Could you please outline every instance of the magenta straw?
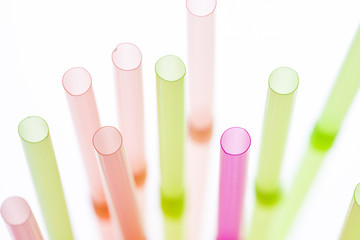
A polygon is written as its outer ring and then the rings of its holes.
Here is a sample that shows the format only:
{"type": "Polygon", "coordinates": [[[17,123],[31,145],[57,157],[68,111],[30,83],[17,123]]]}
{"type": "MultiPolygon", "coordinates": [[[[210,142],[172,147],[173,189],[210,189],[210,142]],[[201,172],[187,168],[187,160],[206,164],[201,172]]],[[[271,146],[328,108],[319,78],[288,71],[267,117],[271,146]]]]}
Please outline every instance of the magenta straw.
{"type": "Polygon", "coordinates": [[[96,153],[93,148],[92,141],[93,136],[96,130],[100,128],[100,121],[98,111],[92,86],[92,79],[88,71],[80,67],[68,69],[63,76],[62,82],[65,90],[68,103],[81,152],[88,179],[93,204],[97,215],[102,218],[108,218],[108,213],[106,200],[101,179],[100,170],[98,166],[96,153]]]}
{"type": "Polygon", "coordinates": [[[118,112],[119,125],[119,129],[126,143],[127,157],[130,163],[135,182],[138,187],[142,187],[145,181],[146,177],[145,144],[144,143],[144,120],[143,97],[142,66],[142,55],[138,47],[130,43],[120,43],[115,49],[112,54],[112,58],[114,69],[115,91],[116,91],[118,112]]]}
{"type": "Polygon", "coordinates": [[[223,134],[220,141],[221,148],[220,153],[220,175],[219,198],[218,221],[218,231],[217,240],[242,239],[242,221],[244,196],[247,171],[247,162],[251,140],[249,133],[245,129],[238,127],[233,127],[226,130],[223,134]]]}
{"type": "Polygon", "coordinates": [[[188,68],[189,90],[189,134],[194,140],[201,141],[206,141],[212,136],[213,114],[213,101],[215,49],[215,18],[216,0],[187,0],[186,4],[187,10],[188,51],[188,68]]]}
{"type": "Polygon", "coordinates": [[[1,214],[8,228],[11,235],[14,240],[42,240],[44,239],[34,216],[29,205],[23,198],[14,196],[9,198],[4,201],[1,207],[1,214]]]}

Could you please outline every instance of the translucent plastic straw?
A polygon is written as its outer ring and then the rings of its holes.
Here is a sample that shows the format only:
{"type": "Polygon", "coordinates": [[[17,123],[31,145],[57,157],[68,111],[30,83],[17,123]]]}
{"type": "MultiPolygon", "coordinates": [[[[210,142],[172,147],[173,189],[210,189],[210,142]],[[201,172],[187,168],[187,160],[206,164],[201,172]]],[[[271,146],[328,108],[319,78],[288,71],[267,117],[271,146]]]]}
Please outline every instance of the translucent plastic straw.
{"type": "Polygon", "coordinates": [[[184,80],[186,71],[184,63],[176,56],[169,55],[161,58],[156,62],[155,66],[157,85],[158,120],[160,149],[161,177],[161,198],[162,208],[165,214],[169,216],[178,217],[183,213],[184,203],[184,148],[185,132],[184,109],[184,80]]]}
{"type": "Polygon", "coordinates": [[[359,240],[360,238],[360,184],[358,184],[355,189],[349,208],[347,213],[342,231],[339,239],[342,240],[359,240]]]}
{"type": "Polygon", "coordinates": [[[127,159],[129,160],[136,184],[139,188],[144,184],[146,176],[146,169],[144,135],[144,121],[143,98],[142,67],[142,56],[138,47],[130,43],[120,43],[112,53],[112,58],[114,69],[114,73],[115,87],[117,99],[119,125],[119,129],[123,136],[126,145],[127,159]]]}
{"type": "Polygon", "coordinates": [[[187,8],[188,49],[188,70],[190,106],[189,125],[189,133],[192,138],[199,141],[207,140],[211,137],[213,121],[213,91],[214,79],[215,25],[215,18],[216,0],[187,0],[186,4],[187,8]]]}
{"type": "Polygon", "coordinates": [[[357,64],[360,62],[360,27],[359,27],[338,75],[335,83],[327,100],[327,102],[311,136],[311,142],[314,147],[323,150],[328,150],[332,145],[341,126],[343,120],[360,86],[360,69],[357,64]]]}
{"type": "MultiPolygon", "coordinates": [[[[294,103],[299,81],[297,73],[291,68],[281,67],[274,70],[269,77],[269,85],[265,110],[265,114],[263,126],[263,131],[257,177],[256,178],[256,199],[257,201],[256,208],[263,209],[259,204],[266,205],[269,207],[276,205],[280,197],[280,185],[279,180],[281,167],[293,108],[294,103]]],[[[265,221],[256,217],[265,215],[254,214],[251,226],[250,235],[250,239],[263,239],[268,234],[267,229],[270,222],[270,217],[266,217],[269,221],[265,221]]],[[[255,209],[254,213],[260,211],[255,209]]],[[[266,211],[270,214],[272,211],[266,211]]]]}
{"type": "Polygon", "coordinates": [[[119,131],[113,127],[107,126],[99,129],[95,134],[93,138],[93,145],[99,155],[100,163],[103,172],[108,194],[108,201],[110,208],[110,212],[111,218],[115,220],[121,228],[124,239],[129,240],[145,239],[145,236],[140,215],[139,208],[135,193],[135,185],[133,177],[131,173],[130,167],[125,154],[125,149],[122,137],[119,131]]]}
{"type": "Polygon", "coordinates": [[[1,207],[1,214],[6,224],[11,235],[14,240],[42,240],[44,239],[42,235],[36,220],[32,212],[30,207],[27,202],[23,198],[19,197],[10,197],[4,201],[1,207]]]}
{"type": "Polygon", "coordinates": [[[327,152],[331,147],[341,126],[343,120],[360,86],[360,68],[357,66],[360,61],[360,28],[359,28],[350,48],[334,85],[329,96],[324,109],[312,132],[310,144],[306,152],[287,195],[285,201],[282,205],[279,214],[279,218],[276,222],[276,226],[274,226],[272,235],[273,239],[280,240],[285,238],[302,203],[318,171],[327,152]]]}
{"type": "Polygon", "coordinates": [[[219,197],[218,220],[218,229],[217,238],[218,240],[239,239],[243,239],[243,233],[241,232],[242,226],[243,205],[244,201],[245,185],[247,173],[247,162],[251,140],[250,136],[245,129],[238,127],[233,127],[226,130],[223,134],[220,140],[221,149],[220,152],[220,176],[219,197]]]}
{"type": "Polygon", "coordinates": [[[71,227],[58,169],[47,123],[41,117],[31,116],[21,121],[19,125],[18,130],[30,170],[37,194],[38,198],[47,229],[48,234],[50,239],[55,240],[73,239],[71,227]]]}
{"type": "Polygon", "coordinates": [[[108,211],[104,192],[102,184],[100,172],[97,161],[97,157],[92,145],[92,138],[96,130],[100,128],[100,121],[99,117],[92,85],[92,79],[89,73],[83,68],[77,67],[69,69],[64,75],[62,81],[68,103],[72,117],[80,148],[89,183],[90,183],[91,195],[95,210],[98,216],[108,216],[107,211],[108,211]]]}

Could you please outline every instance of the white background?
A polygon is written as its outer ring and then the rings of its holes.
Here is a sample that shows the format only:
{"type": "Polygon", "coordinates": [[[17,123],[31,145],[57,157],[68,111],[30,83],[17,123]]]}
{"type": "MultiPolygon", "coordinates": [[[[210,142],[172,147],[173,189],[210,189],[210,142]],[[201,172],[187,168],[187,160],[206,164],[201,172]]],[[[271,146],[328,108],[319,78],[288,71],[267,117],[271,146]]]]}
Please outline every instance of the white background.
{"type": "MultiPolygon", "coordinates": [[[[22,196],[29,202],[44,234],[45,228],[17,131],[17,124],[28,115],[41,115],[49,125],[73,228],[76,239],[99,239],[95,218],[91,208],[85,176],[61,80],[63,73],[72,66],[83,66],[90,72],[103,125],[117,125],[113,86],[111,52],[119,42],[133,42],[142,50],[143,59],[148,175],[146,189],[147,199],[146,228],[148,239],[163,239],[163,225],[159,199],[159,171],[156,96],[154,64],[159,57],[168,54],[178,55],[186,64],[186,9],[184,0],[79,1],[71,0],[54,1],[36,0],[1,0],[0,5],[0,138],[0,202],[12,195],[22,196]]],[[[215,239],[216,231],[219,152],[219,136],[229,126],[239,126],[247,128],[252,138],[252,142],[246,198],[246,222],[249,223],[254,199],[254,178],[256,171],[267,87],[267,80],[271,71],[279,66],[290,66],[299,73],[300,81],[282,173],[283,187],[288,187],[307,143],[314,124],[320,113],[343,59],[360,21],[360,2],[355,0],[330,1],[320,0],[287,1],[283,0],[220,0],[217,7],[216,56],[215,124],[211,147],[205,200],[203,206],[206,213],[201,225],[201,239],[215,239]]],[[[360,112],[360,100],[357,96],[345,120],[339,136],[323,165],[288,239],[337,239],[355,186],[360,180],[360,112]]],[[[10,239],[5,224],[0,220],[0,239],[10,239]]]]}

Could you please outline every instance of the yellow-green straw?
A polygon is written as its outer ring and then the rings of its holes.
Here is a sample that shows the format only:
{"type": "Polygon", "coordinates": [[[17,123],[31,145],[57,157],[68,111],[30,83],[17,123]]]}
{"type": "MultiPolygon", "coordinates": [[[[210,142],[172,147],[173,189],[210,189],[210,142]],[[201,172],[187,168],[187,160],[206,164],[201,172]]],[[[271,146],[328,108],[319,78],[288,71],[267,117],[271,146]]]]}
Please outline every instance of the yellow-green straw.
{"type": "Polygon", "coordinates": [[[48,126],[45,120],[39,117],[32,116],[21,121],[18,127],[18,130],[30,170],[35,188],[47,229],[49,239],[54,240],[69,240],[73,239],[72,231],[62,187],[58,170],[55,156],[51,140],[48,126]]]}
{"type": "Polygon", "coordinates": [[[157,61],[155,66],[157,87],[158,119],[160,150],[161,180],[161,203],[164,214],[168,216],[177,218],[182,215],[184,204],[184,151],[185,129],[184,106],[184,88],[185,66],[181,59],[172,55],[168,55],[161,58],[157,61]]]}
{"type": "Polygon", "coordinates": [[[311,135],[311,140],[303,159],[288,193],[279,211],[278,219],[276,225],[273,229],[272,239],[280,240],[285,238],[316,175],[327,152],[332,146],[338,132],[349,108],[360,86],[360,28],[359,28],[351,45],[335,83],[328,98],[327,102],[323,111],[319,118],[311,135]]]}
{"type": "Polygon", "coordinates": [[[271,216],[273,212],[273,208],[277,205],[280,197],[280,184],[279,180],[281,168],[293,107],[299,82],[298,74],[293,69],[285,67],[281,67],[274,70],[270,75],[268,83],[269,85],[266,104],[262,139],[258,169],[256,180],[256,203],[250,231],[249,239],[253,240],[264,239],[271,221],[271,216]]]}
{"type": "Polygon", "coordinates": [[[360,184],[358,184],[355,189],[345,220],[344,224],[339,240],[359,240],[360,238],[360,184]]]}

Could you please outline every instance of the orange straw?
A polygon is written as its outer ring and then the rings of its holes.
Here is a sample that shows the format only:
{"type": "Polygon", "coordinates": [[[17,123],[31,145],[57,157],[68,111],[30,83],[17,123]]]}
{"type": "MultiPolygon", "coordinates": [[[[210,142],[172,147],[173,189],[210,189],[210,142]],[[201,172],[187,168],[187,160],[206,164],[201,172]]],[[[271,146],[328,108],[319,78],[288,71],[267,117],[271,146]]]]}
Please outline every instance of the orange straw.
{"type": "Polygon", "coordinates": [[[121,227],[124,239],[135,240],[139,239],[141,240],[145,239],[145,236],[138,204],[135,193],[135,183],[130,168],[129,164],[126,158],[122,136],[118,130],[114,127],[107,126],[101,128],[94,134],[93,141],[93,145],[99,156],[100,164],[102,169],[105,182],[111,218],[121,227]]]}

